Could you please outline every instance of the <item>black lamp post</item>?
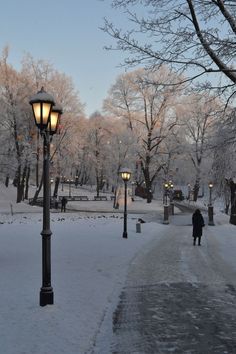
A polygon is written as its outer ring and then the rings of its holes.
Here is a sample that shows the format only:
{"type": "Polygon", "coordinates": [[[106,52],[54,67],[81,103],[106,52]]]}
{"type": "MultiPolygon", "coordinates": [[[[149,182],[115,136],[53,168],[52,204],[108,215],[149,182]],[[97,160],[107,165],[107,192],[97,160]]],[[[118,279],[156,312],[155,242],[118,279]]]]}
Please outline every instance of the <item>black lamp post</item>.
{"type": "Polygon", "coordinates": [[[164,218],[163,223],[165,224],[169,224],[169,214],[168,197],[168,190],[169,186],[168,182],[165,182],[164,187],[164,218]]]}
{"type": "Polygon", "coordinates": [[[59,118],[62,113],[61,107],[55,105],[54,98],[43,90],[43,86],[40,91],[31,98],[29,102],[32,106],[36,126],[39,128],[44,141],[43,150],[43,229],[41,233],[42,237],[42,286],[40,290],[40,306],[45,306],[49,304],[53,304],[53,289],[51,285],[51,235],[52,233],[50,229],[50,176],[49,172],[50,158],[50,144],[51,136],[56,133],[59,121],[59,118]]]}
{"type": "Polygon", "coordinates": [[[164,204],[167,205],[168,203],[168,190],[169,186],[168,182],[165,182],[164,185],[164,204]]]}
{"type": "Polygon", "coordinates": [[[124,200],[124,223],[123,238],[128,238],[127,229],[127,183],[130,179],[131,175],[131,171],[127,168],[123,168],[120,172],[122,178],[124,182],[125,189],[124,200]]]}
{"type": "Polygon", "coordinates": [[[169,181],[169,187],[168,185],[169,189],[170,203],[170,207],[171,215],[174,215],[174,209],[173,194],[173,188],[174,186],[172,181],[169,181]]]}
{"type": "Polygon", "coordinates": [[[210,181],[208,185],[209,189],[209,197],[208,214],[208,225],[214,226],[213,213],[212,196],[213,183],[211,182],[210,181]]]}

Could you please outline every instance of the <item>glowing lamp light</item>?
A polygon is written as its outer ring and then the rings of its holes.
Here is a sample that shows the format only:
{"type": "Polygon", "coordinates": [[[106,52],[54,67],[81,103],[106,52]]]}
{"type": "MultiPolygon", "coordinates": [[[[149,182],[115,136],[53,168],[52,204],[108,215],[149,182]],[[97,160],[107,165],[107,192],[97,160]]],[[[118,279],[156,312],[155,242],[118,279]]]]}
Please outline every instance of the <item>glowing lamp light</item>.
{"type": "Polygon", "coordinates": [[[52,107],[55,104],[53,96],[44,91],[44,90],[43,86],[39,92],[38,90],[38,93],[31,97],[30,101],[28,102],[31,104],[33,111],[36,126],[41,130],[43,130],[47,128],[49,120],[52,107]]]}
{"type": "Polygon", "coordinates": [[[125,182],[129,181],[131,176],[131,170],[127,168],[122,168],[124,169],[120,170],[120,173],[123,180],[125,182]]]}
{"type": "Polygon", "coordinates": [[[61,106],[57,104],[58,105],[53,106],[51,110],[50,118],[48,123],[47,130],[49,131],[50,135],[54,135],[57,131],[59,125],[60,119],[61,113],[62,115],[62,110],[61,106]]]}

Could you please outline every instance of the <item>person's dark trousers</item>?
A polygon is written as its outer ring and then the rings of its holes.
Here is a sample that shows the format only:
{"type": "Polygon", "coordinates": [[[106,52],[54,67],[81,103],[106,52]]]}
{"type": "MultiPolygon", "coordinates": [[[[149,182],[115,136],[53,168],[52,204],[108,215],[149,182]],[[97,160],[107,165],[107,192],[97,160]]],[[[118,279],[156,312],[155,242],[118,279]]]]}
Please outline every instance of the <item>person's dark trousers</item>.
{"type": "Polygon", "coordinates": [[[195,247],[196,243],[196,238],[194,236],[193,240],[193,244],[195,247]]]}
{"type": "Polygon", "coordinates": [[[198,244],[200,247],[201,243],[201,237],[198,237],[198,244]]]}

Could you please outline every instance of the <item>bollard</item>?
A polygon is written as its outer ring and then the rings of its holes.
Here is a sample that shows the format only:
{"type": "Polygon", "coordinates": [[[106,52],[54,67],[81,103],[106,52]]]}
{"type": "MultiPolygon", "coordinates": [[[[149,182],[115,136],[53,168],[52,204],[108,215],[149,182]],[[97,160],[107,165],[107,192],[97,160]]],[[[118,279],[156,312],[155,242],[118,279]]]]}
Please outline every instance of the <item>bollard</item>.
{"type": "Polygon", "coordinates": [[[214,215],[213,211],[213,207],[214,206],[210,205],[208,207],[208,225],[214,226],[215,225],[214,223],[214,219],[213,215],[214,215]]]}
{"type": "Polygon", "coordinates": [[[174,215],[174,204],[172,201],[170,204],[170,215],[174,215]]]}
{"type": "Polygon", "coordinates": [[[136,224],[136,233],[141,233],[141,224],[142,223],[138,222],[136,224]]]}
{"type": "Polygon", "coordinates": [[[164,217],[163,224],[169,224],[169,206],[168,205],[164,205],[164,217]]]}

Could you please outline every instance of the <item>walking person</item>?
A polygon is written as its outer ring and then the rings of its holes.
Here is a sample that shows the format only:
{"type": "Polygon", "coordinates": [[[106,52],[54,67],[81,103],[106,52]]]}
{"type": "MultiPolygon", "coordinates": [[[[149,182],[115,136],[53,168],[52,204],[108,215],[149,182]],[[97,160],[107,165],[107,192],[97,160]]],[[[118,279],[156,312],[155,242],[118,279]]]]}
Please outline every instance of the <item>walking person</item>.
{"type": "Polygon", "coordinates": [[[202,229],[205,226],[204,219],[199,209],[196,209],[192,216],[193,234],[192,233],[193,239],[193,244],[195,247],[197,238],[198,238],[198,243],[199,247],[201,245],[202,229]]]}
{"type": "Polygon", "coordinates": [[[67,198],[64,196],[63,195],[61,202],[61,212],[64,212],[62,211],[66,212],[66,210],[67,198]]]}

